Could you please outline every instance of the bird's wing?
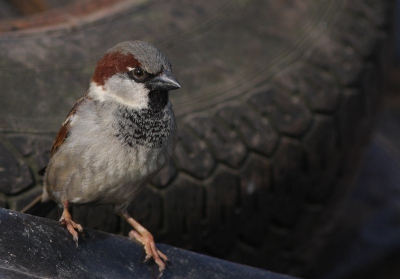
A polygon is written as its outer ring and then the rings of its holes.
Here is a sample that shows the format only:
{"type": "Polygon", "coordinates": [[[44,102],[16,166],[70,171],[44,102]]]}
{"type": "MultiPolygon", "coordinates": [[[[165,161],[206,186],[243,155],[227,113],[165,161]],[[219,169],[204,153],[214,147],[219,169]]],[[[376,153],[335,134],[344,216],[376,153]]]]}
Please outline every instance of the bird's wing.
{"type": "Polygon", "coordinates": [[[51,151],[51,156],[53,156],[60,146],[64,143],[66,138],[68,137],[70,128],[71,128],[71,123],[79,106],[89,97],[85,96],[84,96],[79,99],[76,102],[70,111],[66,119],[63,123],[54,141],[51,151]]]}

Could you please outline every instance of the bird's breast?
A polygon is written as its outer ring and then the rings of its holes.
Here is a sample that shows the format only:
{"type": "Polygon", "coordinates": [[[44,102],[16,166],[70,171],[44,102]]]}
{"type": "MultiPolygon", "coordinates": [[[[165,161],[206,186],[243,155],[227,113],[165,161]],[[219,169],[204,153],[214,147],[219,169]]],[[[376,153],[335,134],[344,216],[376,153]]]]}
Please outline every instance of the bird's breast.
{"type": "Polygon", "coordinates": [[[134,148],[137,146],[145,146],[151,148],[160,148],[166,145],[170,138],[173,126],[173,119],[172,110],[166,109],[159,111],[154,111],[150,109],[143,109],[137,110],[126,107],[119,107],[115,112],[114,132],[115,136],[119,139],[122,144],[134,148]]]}
{"type": "Polygon", "coordinates": [[[156,174],[165,163],[171,153],[171,148],[174,144],[176,131],[175,122],[172,109],[166,109],[158,114],[147,110],[134,110],[126,108],[118,108],[114,106],[102,107],[102,114],[93,113],[98,109],[93,102],[91,109],[80,112],[78,120],[71,129],[70,136],[55,154],[50,161],[46,176],[45,187],[50,197],[57,201],[69,200],[73,203],[89,203],[93,202],[121,204],[131,201],[140,191],[149,179],[156,174]]]}

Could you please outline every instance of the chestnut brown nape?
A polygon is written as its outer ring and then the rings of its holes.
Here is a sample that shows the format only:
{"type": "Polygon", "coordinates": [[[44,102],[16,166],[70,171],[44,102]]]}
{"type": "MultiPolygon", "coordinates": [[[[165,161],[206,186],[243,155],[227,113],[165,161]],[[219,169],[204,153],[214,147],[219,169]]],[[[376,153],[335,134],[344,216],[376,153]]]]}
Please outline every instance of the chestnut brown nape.
{"type": "Polygon", "coordinates": [[[93,75],[91,80],[99,86],[103,86],[107,80],[115,74],[120,73],[127,72],[128,67],[134,68],[139,66],[140,68],[141,64],[132,54],[124,54],[118,51],[114,52],[106,53],[101,60],[99,60],[97,64],[93,75]]]}

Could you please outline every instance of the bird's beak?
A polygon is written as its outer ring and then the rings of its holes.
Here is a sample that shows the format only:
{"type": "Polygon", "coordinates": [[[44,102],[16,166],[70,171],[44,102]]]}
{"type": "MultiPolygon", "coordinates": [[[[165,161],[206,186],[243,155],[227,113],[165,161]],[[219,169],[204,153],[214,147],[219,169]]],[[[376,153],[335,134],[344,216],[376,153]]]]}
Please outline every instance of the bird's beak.
{"type": "Polygon", "coordinates": [[[167,91],[173,90],[181,88],[181,86],[177,80],[172,74],[173,73],[164,73],[160,75],[153,78],[147,82],[146,81],[146,86],[150,89],[152,90],[167,91]]]}

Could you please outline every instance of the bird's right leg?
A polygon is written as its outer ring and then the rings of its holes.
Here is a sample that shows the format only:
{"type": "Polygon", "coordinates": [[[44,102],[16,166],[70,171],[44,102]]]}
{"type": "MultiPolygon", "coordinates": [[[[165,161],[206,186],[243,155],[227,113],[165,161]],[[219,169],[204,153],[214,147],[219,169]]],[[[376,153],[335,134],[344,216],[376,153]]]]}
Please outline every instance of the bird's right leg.
{"type": "Polygon", "coordinates": [[[65,225],[67,229],[70,233],[72,235],[77,247],[78,247],[78,233],[76,230],[80,231],[78,232],[83,232],[83,229],[81,225],[74,222],[72,219],[68,209],[69,203],[68,201],[64,201],[63,204],[63,212],[61,217],[59,221],[61,223],[59,224],[65,225]]]}
{"type": "Polygon", "coordinates": [[[146,254],[145,262],[151,258],[153,258],[155,262],[159,267],[159,271],[160,273],[158,278],[161,277],[165,269],[165,265],[164,261],[167,262],[169,258],[159,250],[157,248],[154,241],[153,235],[145,228],[138,222],[132,217],[128,214],[126,210],[122,210],[124,211],[119,211],[119,214],[126,219],[126,220],[134,229],[129,233],[129,237],[138,241],[143,244],[146,254]]]}

